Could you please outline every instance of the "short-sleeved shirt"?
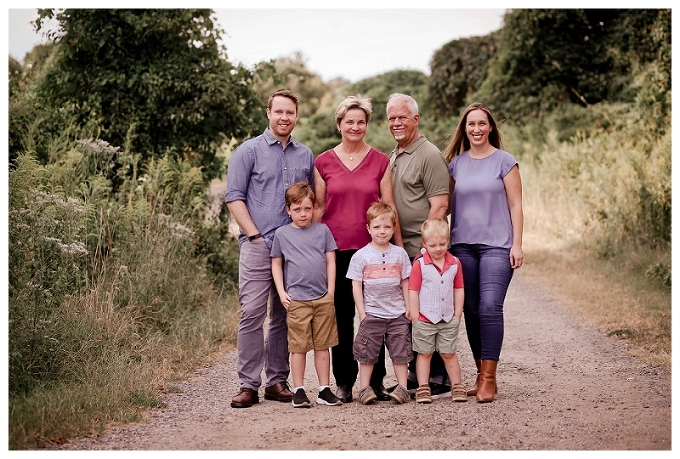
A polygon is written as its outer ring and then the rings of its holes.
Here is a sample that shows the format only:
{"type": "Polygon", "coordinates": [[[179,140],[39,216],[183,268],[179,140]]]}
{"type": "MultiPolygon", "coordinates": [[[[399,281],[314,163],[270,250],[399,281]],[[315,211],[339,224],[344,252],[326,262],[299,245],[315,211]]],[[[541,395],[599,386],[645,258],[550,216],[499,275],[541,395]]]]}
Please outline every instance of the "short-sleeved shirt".
{"type": "Polygon", "coordinates": [[[443,321],[447,322],[451,320],[454,313],[453,290],[464,288],[462,267],[458,258],[446,252],[442,269],[433,263],[431,256],[426,252],[422,257],[414,261],[409,279],[409,290],[419,291],[420,311],[419,320],[432,323],[443,321]],[[427,271],[431,276],[436,278],[434,282],[430,279],[424,279],[423,268],[435,268],[427,271]],[[445,272],[452,278],[450,284],[444,285],[445,272]],[[430,286],[430,291],[423,291],[423,286],[430,286]],[[440,302],[440,298],[446,301],[440,302]]]}
{"type": "Polygon", "coordinates": [[[271,250],[271,256],[277,258],[283,258],[284,284],[286,291],[294,300],[303,301],[318,299],[328,291],[327,276],[326,254],[338,248],[329,229],[325,224],[312,222],[307,228],[297,228],[291,225],[282,226],[276,230],[271,250]]]}
{"type": "Polygon", "coordinates": [[[384,153],[372,147],[358,166],[352,172],[345,166],[332,149],[320,154],[315,161],[315,165],[326,185],[326,200],[322,222],[328,225],[336,241],[339,250],[357,250],[372,241],[366,227],[366,212],[371,204],[380,200],[380,183],[389,164],[389,159],[384,153]]]}
{"type": "MultiPolygon", "coordinates": [[[[285,209],[285,190],[294,183],[300,181],[308,181],[313,187],[314,171],[314,157],[309,148],[291,137],[284,150],[282,143],[266,128],[262,134],[243,143],[235,151],[229,162],[227,172],[227,189],[225,197],[225,203],[239,200],[244,202],[254,223],[270,248],[276,228],[292,222],[285,209]]],[[[240,245],[248,239],[241,229],[239,236],[240,245]]]]}
{"type": "Polygon", "coordinates": [[[393,150],[390,157],[390,163],[392,170],[394,200],[396,205],[405,249],[410,257],[414,258],[419,252],[421,245],[421,225],[428,217],[430,206],[428,199],[433,196],[442,195],[448,195],[449,187],[449,180],[447,163],[440,150],[421,135],[405,148],[401,153],[397,154],[398,147],[393,150]]]}
{"type": "Polygon", "coordinates": [[[380,318],[393,319],[406,312],[406,306],[403,291],[401,287],[401,281],[409,277],[411,270],[411,265],[407,254],[403,248],[390,244],[386,251],[379,251],[368,244],[356,252],[351,258],[346,277],[350,279],[363,282],[364,305],[366,313],[380,318]]]}
{"type": "Polygon", "coordinates": [[[494,247],[511,248],[513,234],[508,201],[503,179],[517,163],[512,154],[502,150],[497,150],[487,158],[473,159],[465,152],[453,158],[449,165],[449,174],[456,183],[452,200],[451,229],[451,244],[482,244],[494,247]]]}

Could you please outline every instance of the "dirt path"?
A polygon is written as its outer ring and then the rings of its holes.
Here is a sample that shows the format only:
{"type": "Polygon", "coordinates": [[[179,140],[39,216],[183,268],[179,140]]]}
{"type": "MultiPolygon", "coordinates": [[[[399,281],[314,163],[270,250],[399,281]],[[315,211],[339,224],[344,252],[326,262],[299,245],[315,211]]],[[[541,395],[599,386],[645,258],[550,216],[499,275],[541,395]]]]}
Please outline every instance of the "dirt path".
{"type": "MultiPolygon", "coordinates": [[[[671,450],[671,375],[628,356],[623,342],[604,337],[595,331],[580,328],[573,316],[522,278],[521,270],[512,282],[506,303],[506,333],[498,374],[499,394],[492,404],[477,404],[472,396],[467,403],[454,403],[447,399],[439,399],[428,405],[381,403],[370,406],[353,403],[337,407],[314,406],[310,409],[294,409],[292,405],[264,400],[260,389],[261,403],[249,409],[231,409],[229,403],[238,388],[234,351],[227,352],[216,365],[197,371],[194,377],[182,385],[182,392],[166,395],[167,408],[150,411],[147,423],[112,429],[98,437],[80,439],[58,447],[66,450],[410,450],[671,450]]],[[[475,368],[464,333],[459,353],[466,387],[473,383],[475,368]]],[[[310,361],[307,368],[307,386],[310,399],[315,400],[316,390],[310,361]]],[[[395,380],[389,368],[386,386],[395,380]]]]}

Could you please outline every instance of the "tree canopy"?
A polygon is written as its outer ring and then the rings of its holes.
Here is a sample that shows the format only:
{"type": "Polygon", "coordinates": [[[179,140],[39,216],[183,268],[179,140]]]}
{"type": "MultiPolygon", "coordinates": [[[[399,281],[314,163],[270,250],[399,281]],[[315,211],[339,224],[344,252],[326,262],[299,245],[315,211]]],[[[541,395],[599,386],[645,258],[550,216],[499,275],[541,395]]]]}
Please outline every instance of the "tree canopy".
{"type": "Polygon", "coordinates": [[[215,153],[225,140],[248,137],[266,125],[263,102],[252,88],[256,73],[241,66],[235,66],[228,62],[225,50],[218,44],[222,31],[215,26],[210,9],[65,9],[61,10],[39,10],[38,30],[44,20],[55,16],[60,28],[56,32],[57,56],[39,88],[39,99],[44,106],[53,107],[51,125],[57,130],[72,120],[79,126],[90,125],[98,131],[98,136],[114,145],[127,145],[145,159],[170,154],[185,155],[194,165],[203,167],[209,178],[223,172],[223,168],[215,153]]]}

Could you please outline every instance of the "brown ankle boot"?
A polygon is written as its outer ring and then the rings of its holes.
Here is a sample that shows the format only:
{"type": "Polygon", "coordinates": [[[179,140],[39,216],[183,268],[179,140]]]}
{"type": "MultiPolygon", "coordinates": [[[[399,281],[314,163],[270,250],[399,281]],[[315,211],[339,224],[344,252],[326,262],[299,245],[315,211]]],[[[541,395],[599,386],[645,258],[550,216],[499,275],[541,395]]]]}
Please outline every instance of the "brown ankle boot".
{"type": "Polygon", "coordinates": [[[480,379],[481,369],[481,360],[479,359],[475,359],[476,369],[477,367],[477,373],[476,380],[474,385],[471,389],[467,391],[467,395],[470,396],[475,396],[477,393],[480,379]]]}
{"type": "Polygon", "coordinates": [[[497,361],[489,360],[481,360],[481,369],[480,380],[476,396],[477,401],[480,403],[486,403],[494,401],[494,396],[497,390],[496,379],[497,361]]]}

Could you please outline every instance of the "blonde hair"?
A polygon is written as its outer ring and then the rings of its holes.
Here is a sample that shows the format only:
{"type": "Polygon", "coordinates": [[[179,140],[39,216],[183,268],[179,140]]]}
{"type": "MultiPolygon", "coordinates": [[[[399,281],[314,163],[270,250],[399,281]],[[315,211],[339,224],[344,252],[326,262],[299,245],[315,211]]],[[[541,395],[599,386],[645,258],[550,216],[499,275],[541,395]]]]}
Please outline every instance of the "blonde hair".
{"type": "Polygon", "coordinates": [[[361,109],[366,114],[366,123],[370,122],[372,111],[372,106],[370,98],[359,94],[346,97],[338,106],[335,112],[335,122],[338,127],[341,121],[346,115],[349,110],[354,109],[361,109]]]}
{"type": "Polygon", "coordinates": [[[441,237],[449,240],[450,232],[448,222],[442,219],[428,219],[422,224],[421,229],[421,235],[423,242],[435,237],[441,237]]]}
{"type": "Polygon", "coordinates": [[[389,205],[385,203],[381,202],[374,202],[368,209],[366,213],[367,224],[370,225],[373,219],[383,216],[388,216],[391,220],[393,225],[396,225],[396,221],[397,217],[396,213],[393,208],[389,205]]]}
{"type": "Polygon", "coordinates": [[[470,149],[470,142],[466,133],[466,124],[469,113],[475,110],[481,110],[486,113],[491,129],[488,138],[491,145],[498,149],[503,149],[502,137],[495,119],[489,107],[480,102],[475,102],[468,106],[459,120],[454,130],[450,141],[443,153],[447,162],[450,162],[453,158],[470,149]]]}

